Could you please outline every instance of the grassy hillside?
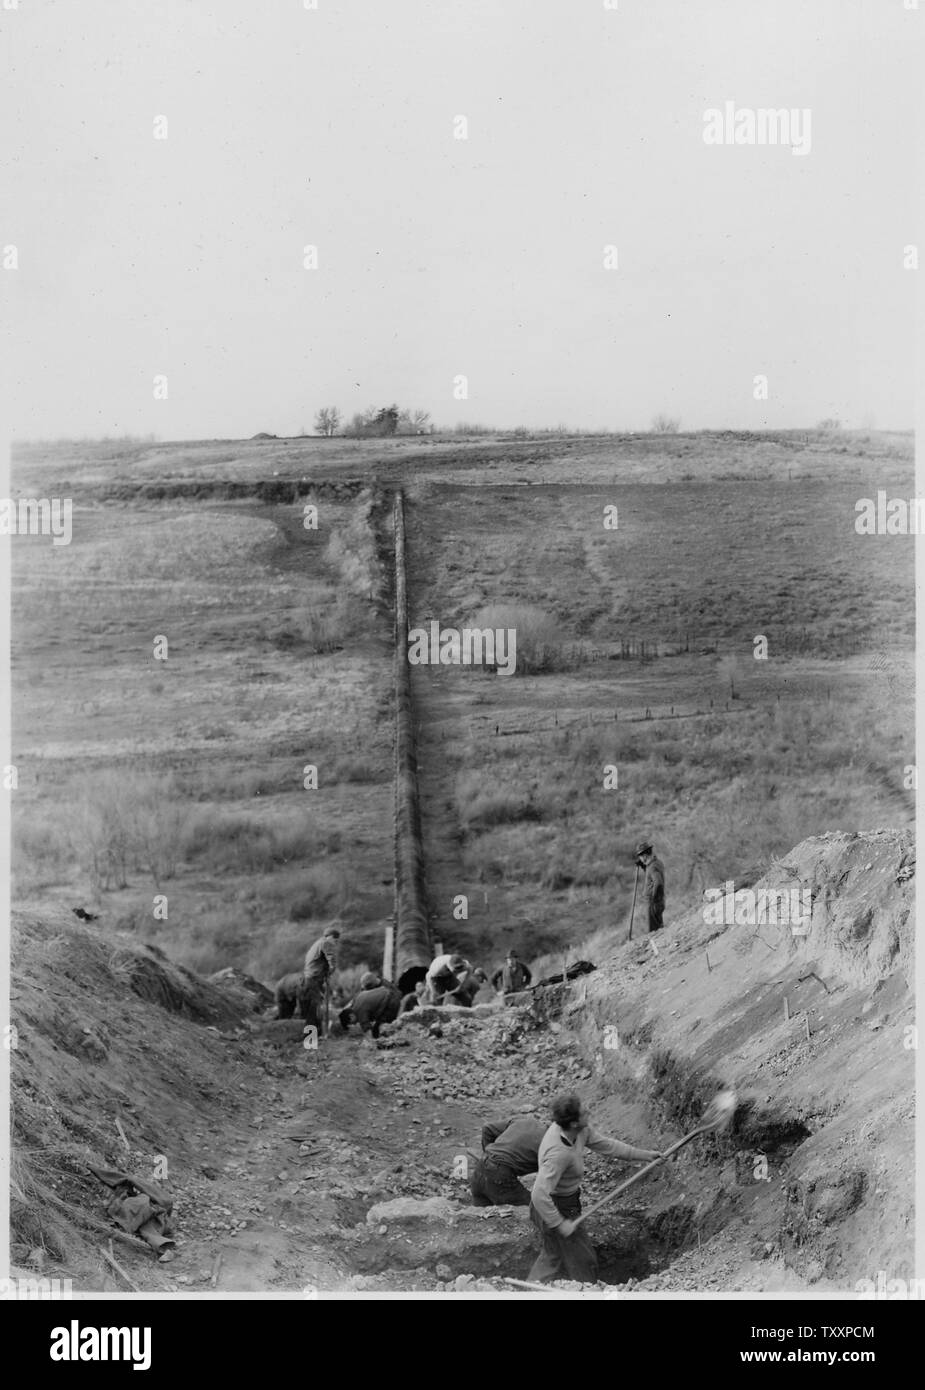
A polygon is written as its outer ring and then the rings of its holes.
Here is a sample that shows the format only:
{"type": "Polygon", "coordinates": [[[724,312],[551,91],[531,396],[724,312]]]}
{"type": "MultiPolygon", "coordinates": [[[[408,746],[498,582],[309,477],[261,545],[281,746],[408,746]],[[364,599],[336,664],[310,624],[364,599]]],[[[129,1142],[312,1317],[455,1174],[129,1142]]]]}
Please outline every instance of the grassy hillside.
{"type": "Polygon", "coordinates": [[[633,880],[630,849],[640,833],[652,834],[666,863],[671,916],[692,904],[707,884],[753,873],[809,834],[907,822],[914,808],[906,767],[914,761],[912,686],[914,537],[859,537],[853,529],[858,488],[830,480],[699,483],[659,486],[485,488],[425,485],[409,510],[410,586],[416,623],[513,627],[528,636],[528,670],[510,678],[456,665],[415,667],[415,692],[421,714],[425,847],[435,918],[442,939],[495,958],[511,943],[528,954],[575,947],[598,930],[626,930],[633,880]],[[453,919],[453,902],[462,893],[470,900],[468,921],[453,919]],[[617,529],[603,528],[606,506],[617,507],[617,529]],[[604,790],[605,768],[616,767],[618,786],[604,790]],[[755,659],[756,637],[766,638],[767,659],[755,659]]]}
{"type": "Polygon", "coordinates": [[[381,829],[390,816],[389,621],[374,531],[372,495],[348,504],[320,503],[318,530],[304,529],[302,506],[217,505],[77,506],[72,545],[54,548],[39,538],[17,538],[14,554],[14,754],[20,777],[14,826],[14,886],[17,902],[36,908],[52,903],[89,906],[111,923],[155,942],[185,964],[207,972],[232,963],[270,980],[296,966],[323,923],[339,915],[350,932],[346,960],[377,959],[391,902],[391,846],[381,829]],[[317,768],[317,789],[304,786],[307,766],[317,768]]]}
{"type": "Polygon", "coordinates": [[[912,755],[912,537],[857,537],[853,503],[883,485],[894,495],[912,495],[911,436],[790,431],[770,434],[228,441],[160,444],[142,441],[20,446],[13,461],[16,492],[75,497],[74,540],[64,548],[27,536],[14,538],[14,754],[20,773],[13,838],[16,900],[27,907],[82,904],[203,971],[236,964],[268,980],[297,964],[308,940],[335,915],[348,927],[347,963],[379,960],[383,925],[392,907],[392,756],[388,490],[399,482],[409,495],[409,586],[413,621],[515,625],[530,673],[508,679],[457,667],[415,669],[428,886],[436,934],[496,962],[510,943],[535,956],[626,925],[633,877],[627,851],[640,832],[654,835],[668,869],[669,917],[694,900],[706,883],[751,873],[810,833],[905,822],[912,810],[904,770],[912,755]],[[307,501],[319,505],[318,530],[302,526],[307,501]],[[451,915],[457,894],[469,897],[468,921],[451,915]],[[618,788],[602,789],[606,765],[618,768],[618,788]],[[318,767],[318,789],[303,788],[303,769],[318,767]],[[753,659],[755,636],[767,638],[768,660],[753,659]],[[154,659],[155,638],[168,638],[168,660],[154,659]],[[617,529],[604,529],[605,507],[617,507],[617,529]],[[166,895],[167,920],[155,918],[155,896],[166,895]]]}

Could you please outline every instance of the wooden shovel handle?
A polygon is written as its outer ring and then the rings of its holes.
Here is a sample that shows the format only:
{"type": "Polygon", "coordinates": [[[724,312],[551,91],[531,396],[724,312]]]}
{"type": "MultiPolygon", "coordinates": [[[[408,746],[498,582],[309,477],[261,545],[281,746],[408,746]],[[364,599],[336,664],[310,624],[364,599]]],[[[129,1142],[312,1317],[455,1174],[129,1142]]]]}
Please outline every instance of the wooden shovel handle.
{"type": "Polygon", "coordinates": [[[701,1134],[711,1130],[715,1127],[711,1125],[695,1129],[678,1141],[657,1158],[639,1170],[630,1178],[612,1191],[576,1219],[576,1226],[630,1187],[677,1152],[694,1138],[701,1134]]]}

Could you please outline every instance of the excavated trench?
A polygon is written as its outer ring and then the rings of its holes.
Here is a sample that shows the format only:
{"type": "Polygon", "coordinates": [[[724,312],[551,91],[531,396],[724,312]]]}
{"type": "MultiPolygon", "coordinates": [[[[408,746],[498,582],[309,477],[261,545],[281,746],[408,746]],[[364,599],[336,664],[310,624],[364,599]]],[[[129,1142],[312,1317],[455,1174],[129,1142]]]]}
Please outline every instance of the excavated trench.
{"type": "MultiPolygon", "coordinates": [[[[699,1136],[677,1159],[654,1171],[611,1208],[591,1216],[588,1230],[598,1252],[600,1280],[615,1286],[663,1273],[686,1251],[722,1233],[733,1221],[769,1251],[803,1235],[794,1205],[806,1196],[789,1181],[788,1159],[812,1134],[803,1121],[781,1110],[769,1095],[765,1104],[743,1097],[724,1133],[699,1136]]],[[[722,1072],[740,1047],[771,1030],[782,1006],[778,990],[761,973],[738,993],[734,1014],[719,1014],[697,1039],[689,1056],[655,1045],[653,1019],[642,1016],[632,995],[620,999],[609,991],[555,985],[529,997],[530,1026],[567,1033],[593,1083],[583,1091],[602,1127],[613,1133],[641,1132],[680,1137],[695,1129],[711,1101],[730,1081],[722,1072]],[[619,1024],[618,1050],[607,1053],[606,1035],[619,1024]]],[[[462,1186],[454,1203],[397,1199],[387,1204],[340,1203],[337,1220],[344,1222],[339,1254],[348,1267],[363,1275],[384,1275],[391,1271],[433,1271],[435,1277],[497,1275],[525,1277],[536,1253],[537,1239],[525,1209],[467,1209],[462,1186]]],[[[396,707],[394,971],[406,990],[422,975],[433,955],[423,855],[413,703],[406,651],[408,627],[404,503],[400,487],[394,497],[396,707]]],[[[861,1200],[853,1185],[838,1178],[822,1194],[833,1208],[861,1200]]],[[[588,1168],[584,1196],[587,1209],[614,1180],[588,1168]]],[[[513,1033],[499,1040],[502,1055],[518,1045],[513,1033]]],[[[809,976],[801,976],[789,985],[797,1009],[800,987],[809,976]]],[[[866,941],[871,912],[861,922],[866,941]]],[[[808,1040],[811,1003],[805,1003],[808,1040]]]]}
{"type": "MultiPolygon", "coordinates": [[[[599,1258],[599,1281],[616,1286],[666,1272],[680,1255],[719,1234],[754,1199],[756,1187],[751,1175],[758,1154],[777,1176],[790,1155],[810,1135],[804,1123],[746,1100],[738,1104],[729,1129],[720,1135],[704,1135],[685,1151],[683,1168],[668,1163],[610,1209],[593,1214],[588,1229],[599,1258]]],[[[393,1281],[400,1288],[413,1271],[417,1288],[462,1277],[526,1279],[539,1245],[526,1208],[479,1209],[462,1205],[462,1191],[454,1202],[397,1198],[383,1203],[361,1198],[337,1201],[338,1232],[331,1241],[340,1265],[353,1274],[393,1281]]],[[[647,1051],[628,1065],[622,1088],[626,1099],[650,1112],[657,1128],[684,1133],[695,1127],[707,1101],[721,1088],[722,1079],[698,1076],[688,1063],[663,1051],[647,1051]]],[[[785,1230],[788,1198],[785,1185],[774,1183],[761,1196],[774,1207],[776,1228],[785,1230]]],[[[615,1179],[599,1172],[585,1193],[586,1208],[606,1192],[615,1179]]],[[[547,1019],[560,1012],[563,992],[556,990],[557,1000],[547,1019]]],[[[579,1055],[592,1062],[586,1046],[579,1055]]]]}

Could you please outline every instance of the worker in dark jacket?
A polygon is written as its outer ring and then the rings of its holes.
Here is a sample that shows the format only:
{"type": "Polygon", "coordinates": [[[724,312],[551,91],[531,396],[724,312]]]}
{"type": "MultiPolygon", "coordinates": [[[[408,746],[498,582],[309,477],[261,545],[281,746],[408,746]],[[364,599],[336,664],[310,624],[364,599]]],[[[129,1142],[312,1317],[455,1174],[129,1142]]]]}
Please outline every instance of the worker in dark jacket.
{"type": "Polygon", "coordinates": [[[636,864],[645,870],[645,878],[643,888],[643,899],[647,905],[648,919],[648,931],[652,933],[664,926],[663,919],[665,896],[665,878],[663,862],[654,854],[651,843],[647,840],[642,840],[637,843],[634,856],[636,864]]]}
{"type": "Polygon", "coordinates": [[[484,1157],[477,1162],[470,1175],[470,1188],[473,1204],[480,1207],[495,1205],[529,1205],[531,1195],[518,1179],[523,1175],[537,1171],[539,1146],[545,1133],[545,1126],[529,1116],[521,1116],[487,1124],[483,1127],[481,1140],[484,1157]]]}
{"type": "Polygon", "coordinates": [[[527,988],[532,983],[532,975],[528,967],[520,961],[516,952],[512,949],[508,953],[505,964],[492,977],[492,983],[495,989],[505,994],[519,992],[527,988]]]}
{"type": "Polygon", "coordinates": [[[393,1022],[397,1018],[401,1005],[402,993],[389,981],[380,979],[376,974],[368,973],[361,978],[360,990],[349,1005],[338,1016],[345,1031],[353,1024],[359,1025],[363,1032],[370,1032],[373,1038],[378,1038],[381,1024],[393,1022]]]}

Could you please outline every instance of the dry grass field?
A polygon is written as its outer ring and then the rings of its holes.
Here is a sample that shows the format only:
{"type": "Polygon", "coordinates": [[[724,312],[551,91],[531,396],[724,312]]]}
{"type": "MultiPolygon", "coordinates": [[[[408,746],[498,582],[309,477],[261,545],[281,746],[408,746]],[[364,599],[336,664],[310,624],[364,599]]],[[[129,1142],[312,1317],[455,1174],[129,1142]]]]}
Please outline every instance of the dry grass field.
{"type": "Polygon", "coordinates": [[[18,493],[75,498],[72,545],[19,536],[14,543],[14,754],[21,773],[13,837],[16,899],[36,910],[45,901],[90,907],[202,971],[237,964],[268,980],[297,964],[309,936],[336,914],[350,930],[347,963],[378,959],[383,924],[392,906],[391,691],[387,489],[401,484],[407,492],[412,621],[462,626],[477,619],[533,633],[530,673],[507,678],[460,667],[415,668],[425,846],[435,934],[492,961],[511,943],[533,958],[625,929],[632,883],[628,850],[639,832],[653,834],[667,865],[670,916],[697,899],[705,884],[753,874],[808,834],[907,821],[913,801],[903,779],[912,756],[912,537],[857,537],[853,503],[881,488],[912,495],[910,436],[800,433],[754,436],[726,432],[705,435],[170,443],[124,442],[20,446],[13,465],[18,493]],[[319,530],[302,526],[302,505],[319,487],[319,530]],[[469,897],[468,921],[452,916],[454,895],[469,897]],[[303,788],[305,765],[318,766],[318,790],[303,788]],[[618,788],[603,790],[604,766],[618,768],[618,788]],[[767,637],[768,660],[753,659],[755,636],[767,637]],[[154,659],[156,637],[168,638],[168,660],[154,659]],[[617,529],[604,529],[604,508],[617,507],[617,529]],[[167,895],[167,921],[154,918],[158,894],[167,895]]]}
{"type": "Polygon", "coordinates": [[[17,538],[14,562],[14,756],[21,775],[13,833],[16,900],[29,908],[52,902],[85,907],[159,945],[178,961],[205,972],[233,963],[269,980],[300,964],[307,936],[336,914],[350,927],[355,958],[380,953],[383,921],[391,910],[391,845],[382,828],[390,815],[389,626],[380,590],[382,579],[362,499],[353,505],[321,504],[318,531],[304,529],[302,508],[247,505],[77,506],[72,545],[55,548],[41,538],[17,538]],[[317,790],[303,785],[307,765],[317,767],[317,790]],[[167,637],[167,658],[155,657],[157,639],[167,637]]]}

